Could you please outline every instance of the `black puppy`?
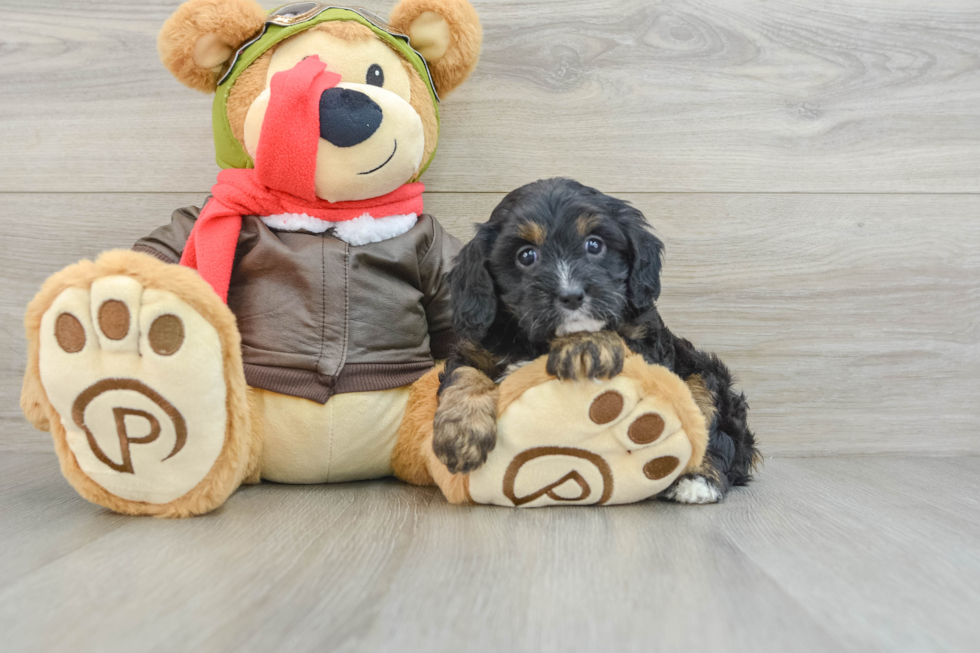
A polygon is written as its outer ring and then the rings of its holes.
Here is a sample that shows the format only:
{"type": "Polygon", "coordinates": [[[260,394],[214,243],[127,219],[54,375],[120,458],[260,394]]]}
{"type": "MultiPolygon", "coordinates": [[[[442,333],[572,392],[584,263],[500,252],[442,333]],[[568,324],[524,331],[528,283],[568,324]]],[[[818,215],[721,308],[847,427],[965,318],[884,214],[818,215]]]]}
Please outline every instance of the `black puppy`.
{"type": "Polygon", "coordinates": [[[613,377],[623,369],[624,345],[650,363],[666,366],[686,381],[709,423],[709,444],[701,473],[682,476],[663,495],[686,504],[720,501],[731,485],[746,485],[759,455],[746,421],[747,405],[744,395],[733,388],[732,374],[715,355],[696,349],[690,342],[669,332],[657,311],[663,244],[650,232],[644,215],[627,203],[567,179],[537,181],[509,193],[458,256],[449,278],[454,309],[454,325],[461,342],[442,374],[433,445],[436,454],[452,472],[467,472],[482,466],[496,442],[496,384],[515,367],[548,353],[548,372],[562,379],[613,377]]]}

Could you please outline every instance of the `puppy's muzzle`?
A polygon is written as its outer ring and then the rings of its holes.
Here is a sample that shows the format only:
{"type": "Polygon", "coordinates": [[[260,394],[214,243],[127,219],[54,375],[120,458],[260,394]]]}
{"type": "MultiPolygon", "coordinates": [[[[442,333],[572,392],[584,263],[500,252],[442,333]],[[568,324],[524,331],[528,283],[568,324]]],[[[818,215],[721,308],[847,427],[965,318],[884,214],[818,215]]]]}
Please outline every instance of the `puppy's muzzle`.
{"type": "Polygon", "coordinates": [[[367,141],[382,124],[383,114],[381,107],[366,94],[350,89],[334,87],[326,90],[321,94],[319,103],[320,137],[338,147],[351,147],[367,141]]]}

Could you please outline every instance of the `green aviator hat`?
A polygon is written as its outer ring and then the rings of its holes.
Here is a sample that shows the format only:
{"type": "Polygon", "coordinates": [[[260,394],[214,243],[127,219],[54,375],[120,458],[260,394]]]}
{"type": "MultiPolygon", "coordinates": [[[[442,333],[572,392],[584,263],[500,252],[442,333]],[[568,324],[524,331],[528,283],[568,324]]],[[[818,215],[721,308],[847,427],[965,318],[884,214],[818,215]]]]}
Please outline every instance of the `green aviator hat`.
{"type": "MultiPolygon", "coordinates": [[[[438,103],[439,99],[429,69],[423,57],[411,47],[408,36],[390,31],[381,20],[361,10],[334,6],[313,2],[302,2],[284,6],[270,12],[262,29],[258,34],[239,48],[231,60],[228,70],[218,82],[214,98],[212,120],[217,164],[223,168],[252,168],[254,164],[244,147],[233,135],[227,113],[227,103],[230,92],[240,74],[261,56],[276,44],[298,33],[328,21],[354,21],[367,27],[411,64],[425,83],[433,101],[437,125],[439,121],[438,103]]],[[[421,168],[420,173],[426,170],[434,156],[434,152],[421,168]]]]}

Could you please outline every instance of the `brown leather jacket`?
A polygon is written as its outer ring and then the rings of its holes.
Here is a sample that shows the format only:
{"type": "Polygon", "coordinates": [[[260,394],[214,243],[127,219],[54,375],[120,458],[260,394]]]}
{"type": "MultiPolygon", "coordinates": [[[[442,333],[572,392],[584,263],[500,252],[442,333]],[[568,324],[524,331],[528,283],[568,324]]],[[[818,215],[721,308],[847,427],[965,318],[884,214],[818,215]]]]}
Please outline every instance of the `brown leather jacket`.
{"type": "MultiPolygon", "coordinates": [[[[252,386],[325,403],[332,394],[395,388],[411,383],[433,366],[433,358],[446,358],[452,345],[450,298],[445,276],[462,244],[425,213],[408,232],[381,242],[352,246],[328,233],[272,230],[256,216],[244,217],[227,300],[240,329],[246,381],[252,386]]],[[[200,210],[195,206],[174,211],[172,222],[137,242],[134,249],[176,264],[200,210]]]]}

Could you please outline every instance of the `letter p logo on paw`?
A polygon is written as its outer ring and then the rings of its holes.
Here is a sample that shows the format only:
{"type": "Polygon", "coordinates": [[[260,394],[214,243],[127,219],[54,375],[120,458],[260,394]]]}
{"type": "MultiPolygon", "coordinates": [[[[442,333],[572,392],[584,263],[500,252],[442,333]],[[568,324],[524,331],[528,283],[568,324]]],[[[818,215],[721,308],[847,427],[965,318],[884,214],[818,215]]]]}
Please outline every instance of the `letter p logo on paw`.
{"type": "Polygon", "coordinates": [[[135,379],[103,379],[88,388],[77,397],[72,408],[72,416],[75,423],[85,434],[89,445],[96,458],[115,471],[123,473],[134,473],[130,444],[149,444],[157,441],[161,433],[160,421],[150,412],[144,410],[118,406],[111,408],[118,440],[121,462],[114,462],[103,450],[92,431],[86,425],[86,409],[92,402],[105,393],[120,390],[127,390],[141,394],[155,404],[165,413],[173,427],[175,438],[174,447],[163,460],[167,460],[175,455],[184,447],[187,437],[187,426],[183,417],[172,404],[147,385],[135,379]],[[130,436],[125,418],[130,416],[143,418],[149,425],[149,434],[135,438],[130,436]]]}
{"type": "Polygon", "coordinates": [[[39,368],[42,385],[64,428],[64,439],[82,473],[108,492],[124,500],[156,504],[172,502],[194,489],[209,473],[221,453],[227,427],[226,391],[221,341],[215,328],[188,304],[171,292],[142,287],[135,279],[123,276],[107,276],[96,279],[89,288],[68,288],[58,295],[42,318],[39,339],[39,368]]]}

